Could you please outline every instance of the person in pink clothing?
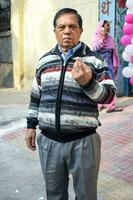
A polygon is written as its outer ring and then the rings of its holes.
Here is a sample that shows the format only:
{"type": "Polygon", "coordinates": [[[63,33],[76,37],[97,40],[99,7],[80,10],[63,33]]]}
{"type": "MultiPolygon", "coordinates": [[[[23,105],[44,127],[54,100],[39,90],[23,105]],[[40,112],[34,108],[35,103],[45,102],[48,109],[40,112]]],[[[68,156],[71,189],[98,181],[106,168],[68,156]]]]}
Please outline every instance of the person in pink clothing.
{"type": "MultiPolygon", "coordinates": [[[[104,59],[107,62],[109,71],[113,80],[114,80],[117,78],[118,72],[118,68],[120,64],[119,61],[118,51],[116,47],[115,42],[112,36],[109,34],[110,30],[110,23],[106,20],[102,21],[100,21],[98,25],[97,30],[93,38],[92,45],[93,50],[101,55],[104,59]]],[[[114,112],[122,111],[123,109],[119,107],[116,107],[116,95],[110,104],[100,104],[99,106],[99,110],[102,110],[103,108],[107,108],[107,113],[114,112]]]]}

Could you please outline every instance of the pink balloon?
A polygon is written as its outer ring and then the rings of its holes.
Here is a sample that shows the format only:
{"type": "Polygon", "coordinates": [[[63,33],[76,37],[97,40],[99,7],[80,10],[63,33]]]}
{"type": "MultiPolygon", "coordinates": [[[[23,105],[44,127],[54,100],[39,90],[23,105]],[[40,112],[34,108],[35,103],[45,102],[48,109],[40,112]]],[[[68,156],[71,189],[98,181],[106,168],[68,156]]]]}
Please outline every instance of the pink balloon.
{"type": "Polygon", "coordinates": [[[130,35],[123,35],[121,39],[121,44],[125,46],[131,44],[131,42],[132,36],[130,35]]]}
{"type": "Polygon", "coordinates": [[[133,24],[128,24],[128,23],[124,25],[123,30],[124,34],[127,35],[125,34],[129,35],[133,34],[133,24]]]}
{"type": "Polygon", "coordinates": [[[130,78],[130,83],[133,87],[133,76],[131,77],[130,78]]]}
{"type": "Polygon", "coordinates": [[[133,56],[130,57],[130,61],[133,65],[133,56]]]}
{"type": "Polygon", "coordinates": [[[133,14],[131,13],[127,14],[125,17],[125,21],[130,24],[132,24],[133,22],[133,14]]]}

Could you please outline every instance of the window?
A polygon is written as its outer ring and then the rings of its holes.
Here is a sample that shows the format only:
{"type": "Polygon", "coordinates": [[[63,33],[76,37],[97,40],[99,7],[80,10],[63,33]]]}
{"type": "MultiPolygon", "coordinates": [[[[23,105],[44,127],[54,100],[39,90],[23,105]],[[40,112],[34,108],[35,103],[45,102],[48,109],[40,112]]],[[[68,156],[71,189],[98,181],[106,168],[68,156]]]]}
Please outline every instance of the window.
{"type": "Polygon", "coordinates": [[[10,30],[10,12],[11,14],[10,8],[10,6],[11,8],[10,3],[11,5],[10,0],[0,0],[0,32],[5,32],[10,30]]]}

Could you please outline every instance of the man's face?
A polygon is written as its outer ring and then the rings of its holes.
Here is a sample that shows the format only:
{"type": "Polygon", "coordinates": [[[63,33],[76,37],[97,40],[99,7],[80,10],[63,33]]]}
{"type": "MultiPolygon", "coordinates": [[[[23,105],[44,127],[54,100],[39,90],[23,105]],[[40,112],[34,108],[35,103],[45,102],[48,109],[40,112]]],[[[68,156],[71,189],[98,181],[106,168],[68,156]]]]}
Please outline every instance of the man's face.
{"type": "Polygon", "coordinates": [[[82,28],[79,28],[77,16],[75,14],[67,13],[68,14],[64,14],[59,17],[56,22],[55,34],[57,41],[61,46],[61,47],[64,52],[73,47],[77,45],[79,41],[81,34],[83,30],[82,28]]]}

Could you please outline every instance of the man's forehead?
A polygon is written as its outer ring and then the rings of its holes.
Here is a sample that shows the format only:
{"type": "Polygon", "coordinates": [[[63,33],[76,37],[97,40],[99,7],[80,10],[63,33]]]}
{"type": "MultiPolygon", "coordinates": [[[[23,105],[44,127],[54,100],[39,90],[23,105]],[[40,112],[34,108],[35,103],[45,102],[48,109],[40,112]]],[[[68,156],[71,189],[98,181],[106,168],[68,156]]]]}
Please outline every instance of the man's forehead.
{"type": "Polygon", "coordinates": [[[74,22],[77,23],[78,21],[77,16],[75,14],[71,13],[66,13],[64,14],[63,14],[57,18],[56,22],[58,23],[61,22],[66,22],[70,20],[76,21],[74,22]]]}

